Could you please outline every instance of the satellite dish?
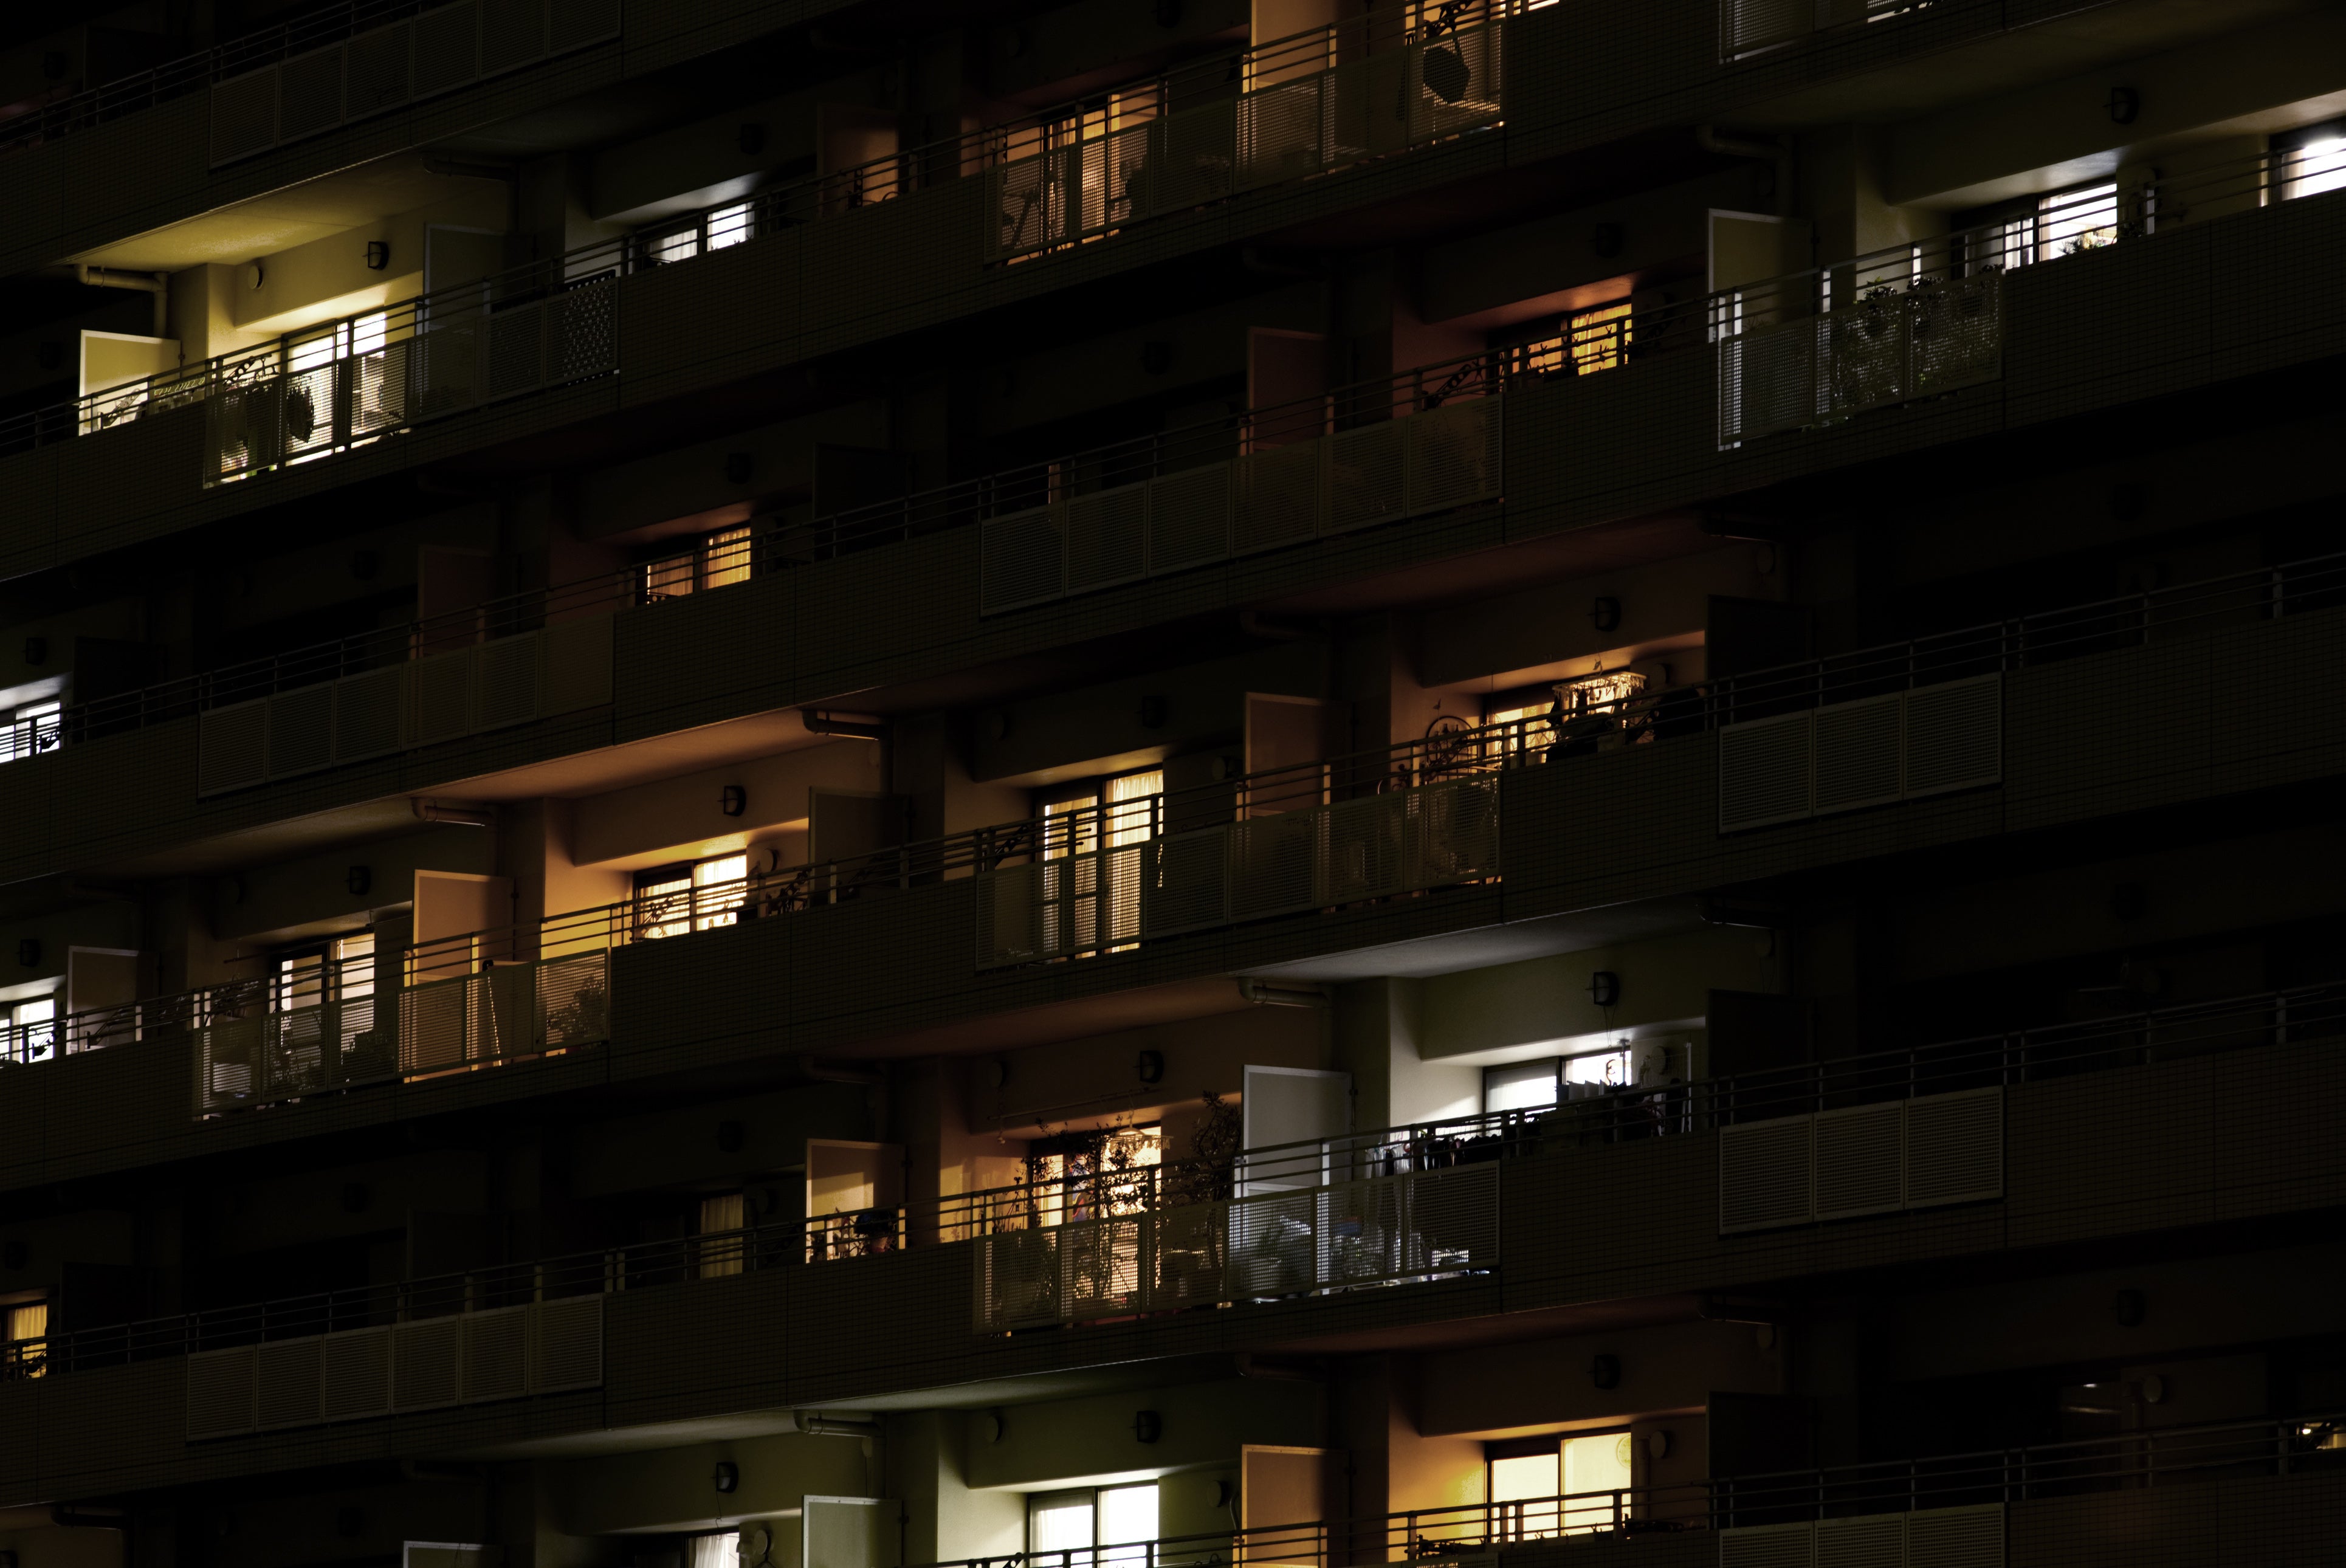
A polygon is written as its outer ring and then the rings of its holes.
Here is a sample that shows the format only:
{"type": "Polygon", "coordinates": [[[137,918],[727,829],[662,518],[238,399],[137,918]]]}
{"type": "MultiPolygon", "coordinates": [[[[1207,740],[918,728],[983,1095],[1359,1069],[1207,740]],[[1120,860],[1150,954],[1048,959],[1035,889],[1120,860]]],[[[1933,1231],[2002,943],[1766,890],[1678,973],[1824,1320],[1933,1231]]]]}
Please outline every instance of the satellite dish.
{"type": "Polygon", "coordinates": [[[1445,46],[1427,48],[1422,58],[1421,75],[1425,87],[1446,103],[1456,104],[1466,95],[1472,81],[1472,71],[1455,50],[1445,46]]]}

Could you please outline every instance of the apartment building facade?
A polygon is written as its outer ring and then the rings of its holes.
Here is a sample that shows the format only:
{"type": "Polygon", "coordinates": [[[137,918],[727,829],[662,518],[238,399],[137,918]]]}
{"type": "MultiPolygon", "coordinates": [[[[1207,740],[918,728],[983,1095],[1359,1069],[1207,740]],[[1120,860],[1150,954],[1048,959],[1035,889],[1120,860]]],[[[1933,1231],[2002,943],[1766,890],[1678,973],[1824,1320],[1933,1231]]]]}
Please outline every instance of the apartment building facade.
{"type": "Polygon", "coordinates": [[[2346,1519],[2345,1155],[2346,557],[2335,541],[2346,312],[2346,11],[2326,0],[1425,0],[916,5],[908,0],[52,0],[0,24],[0,1568],[1349,1568],[1387,1563],[1528,1568],[1601,1551],[1719,1567],[2325,1562],[2346,1519]]]}

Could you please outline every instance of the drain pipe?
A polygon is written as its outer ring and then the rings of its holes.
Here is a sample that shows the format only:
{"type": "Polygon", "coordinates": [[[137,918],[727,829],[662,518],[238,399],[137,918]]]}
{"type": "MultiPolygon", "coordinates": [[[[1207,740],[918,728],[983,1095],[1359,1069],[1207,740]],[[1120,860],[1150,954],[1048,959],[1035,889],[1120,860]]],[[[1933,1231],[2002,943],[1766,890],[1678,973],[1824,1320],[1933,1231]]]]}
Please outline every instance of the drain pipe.
{"type": "Polygon", "coordinates": [[[793,1413],[796,1431],[804,1435],[846,1437],[875,1440],[882,1434],[882,1425],[876,1418],[834,1415],[802,1410],[793,1413]]]}
{"type": "Polygon", "coordinates": [[[496,819],[494,809],[454,806],[423,799],[415,799],[413,804],[413,814],[420,820],[430,823],[486,828],[494,826],[496,819]]]}
{"type": "Polygon", "coordinates": [[[1775,206],[1777,216],[1788,217],[1791,214],[1792,152],[1789,138],[1760,138],[1721,134],[1716,126],[1708,124],[1697,127],[1697,143],[1705,150],[1726,156],[1770,162],[1775,168],[1775,206]]]}
{"type": "Polygon", "coordinates": [[[812,734],[881,741],[887,738],[887,727],[884,722],[843,719],[833,717],[827,709],[801,710],[801,720],[806,730],[812,734]]]}
{"type": "Polygon", "coordinates": [[[1282,986],[1255,979],[1242,978],[1238,982],[1240,996],[1253,1005],[1313,1008],[1327,1008],[1331,1000],[1324,988],[1314,986],[1282,986]]]}
{"type": "Polygon", "coordinates": [[[85,286],[147,292],[152,296],[152,337],[167,337],[168,274],[160,273],[141,273],[79,264],[76,269],[76,280],[85,286]]]}

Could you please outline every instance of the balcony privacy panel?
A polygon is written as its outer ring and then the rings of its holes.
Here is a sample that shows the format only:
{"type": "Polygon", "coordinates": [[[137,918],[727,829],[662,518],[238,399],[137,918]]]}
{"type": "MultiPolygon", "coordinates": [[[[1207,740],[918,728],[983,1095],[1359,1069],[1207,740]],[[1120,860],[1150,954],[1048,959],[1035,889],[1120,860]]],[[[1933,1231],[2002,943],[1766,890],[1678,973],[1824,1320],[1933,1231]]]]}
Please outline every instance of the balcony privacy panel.
{"type": "Polygon", "coordinates": [[[1904,290],[1875,289],[1821,315],[1777,321],[1773,309],[1757,312],[1749,324],[1716,344],[1719,441],[1725,446],[1774,433],[1829,423],[1855,413],[1993,382],[2002,377],[2004,329],[2001,273],[1987,272],[1964,279],[1927,280],[1904,290]]]}
{"type": "Polygon", "coordinates": [[[1828,1219],[1892,1211],[1904,1206],[1904,1102],[1824,1111],[1815,1116],[1812,1147],[1814,1218],[1828,1219]]]}
{"type": "Polygon", "coordinates": [[[1196,208],[1239,192],[1305,178],[1326,170],[1498,123],[1503,115],[1502,25],[1493,24],[1277,83],[1143,123],[1091,129],[1078,141],[988,168],[986,258],[1008,260],[1103,234],[1142,218],[1196,208]]]}
{"type": "Polygon", "coordinates": [[[1719,1532],[1719,1568],[2002,1568],[2006,1560],[2004,1504],[1991,1503],[1965,1507],[1826,1518],[1816,1521],[1730,1528],[1719,1532]]]}
{"type": "Polygon", "coordinates": [[[269,1103],[387,1081],[397,1076],[395,1000],[388,994],[345,999],[317,1006],[232,1018],[218,1017],[193,1032],[198,1115],[247,1105],[269,1103]]]}
{"type": "Polygon", "coordinates": [[[216,168],[581,47],[617,37],[621,23],[616,0],[461,0],[214,85],[211,96],[209,163],[216,168]]]}
{"type": "Polygon", "coordinates": [[[192,1441],[600,1387],[603,1380],[603,1298],[597,1295],[406,1321],[190,1354],[186,1360],[187,1436],[192,1441]]]}
{"type": "Polygon", "coordinates": [[[597,616],[493,641],[203,712],[199,720],[198,794],[210,796],[415,747],[444,742],[610,701],[610,617],[597,616]]]}
{"type": "Polygon", "coordinates": [[[980,613],[1000,613],[1154,575],[1184,570],[1341,531],[1491,499],[1501,494],[1499,404],[1483,397],[1363,428],[1262,449],[1250,455],[988,520],[983,524],[980,613]]]}
{"type": "Polygon", "coordinates": [[[1729,833],[2001,782],[2002,675],[1994,673],[1805,711],[1724,725],[1717,731],[1719,831],[1729,833]]]}
{"type": "Polygon", "coordinates": [[[257,1416],[256,1347],[247,1346],[190,1354],[186,1364],[185,1403],[186,1434],[189,1441],[250,1432],[255,1430],[257,1416]]]}
{"type": "Polygon", "coordinates": [[[392,1406],[391,1376],[392,1327],[384,1326],[322,1336],[320,1418],[326,1422],[371,1418],[390,1413],[392,1406]]]}
{"type": "Polygon", "coordinates": [[[2006,1561],[2005,1508],[2001,1502],[1965,1507],[1923,1510],[1906,1515],[1905,1568],[2003,1568],[2006,1561]]]}
{"type": "Polygon", "coordinates": [[[256,1348],[256,1429],[263,1431],[315,1423],[322,1390],[321,1343],[315,1337],[302,1339],[265,1343],[256,1348]]]}
{"type": "Polygon", "coordinates": [[[1497,1166],[1481,1165],[1339,1184],[1331,1186],[985,1236],[977,1242],[975,1328],[981,1334],[1207,1304],[1275,1299],[1369,1286],[1493,1272],[1498,1266],[1497,1166]]]}
{"type": "Polygon", "coordinates": [[[1071,956],[1156,937],[1474,881],[1498,874],[1499,849],[1497,779],[1483,777],[1259,818],[1088,853],[978,873],[975,881],[976,966],[981,969],[1071,956]]]}
{"type": "Polygon", "coordinates": [[[1862,1215],[2002,1197],[2003,1091],[1993,1087],[1728,1125],[1719,1129],[1719,1231],[1731,1234],[1862,1215]]]}

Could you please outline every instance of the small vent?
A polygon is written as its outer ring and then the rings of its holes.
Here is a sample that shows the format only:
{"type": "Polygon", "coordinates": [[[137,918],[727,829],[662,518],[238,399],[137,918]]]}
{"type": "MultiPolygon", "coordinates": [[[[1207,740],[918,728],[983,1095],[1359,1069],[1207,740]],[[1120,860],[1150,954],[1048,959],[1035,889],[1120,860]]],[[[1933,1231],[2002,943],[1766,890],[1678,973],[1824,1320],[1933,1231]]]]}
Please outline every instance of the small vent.
{"type": "Polygon", "coordinates": [[[528,1307],[515,1307],[464,1314],[464,1398],[468,1404],[523,1397],[528,1390],[528,1307]]]}
{"type": "Polygon", "coordinates": [[[531,1345],[530,1388],[536,1393],[598,1388],[603,1380],[603,1298],[595,1295],[543,1302],[534,1307],[535,1323],[531,1345]]]}
{"type": "Polygon", "coordinates": [[[470,732],[470,706],[474,650],[429,657],[411,666],[413,705],[411,743],[421,746],[461,737],[470,732]]]}
{"type": "Polygon", "coordinates": [[[1229,552],[1229,534],[1231,464],[1223,463],[1152,481],[1150,488],[1148,571],[1167,573],[1225,559],[1229,552]]]}
{"type": "Polygon", "coordinates": [[[333,728],[334,685],[328,683],[280,694],[270,698],[268,752],[270,779],[281,779],[322,769],[333,761],[333,728]]]}
{"type": "Polygon", "coordinates": [[[413,24],[412,96],[421,98],[468,84],[478,76],[475,0],[459,0],[454,4],[419,15],[413,24]]]}
{"type": "Polygon", "coordinates": [[[1814,1118],[1815,1215],[1819,1220],[1886,1212],[1903,1207],[1903,1101],[1821,1113],[1814,1118]]]}
{"type": "Polygon", "coordinates": [[[1907,1104],[1908,1204],[1919,1207],[1995,1198],[2003,1195],[2003,1098],[2001,1089],[1990,1088],[1918,1098],[1907,1104]]]}
{"type": "Polygon", "coordinates": [[[278,66],[272,66],[213,85],[210,98],[210,164],[216,167],[263,151],[277,143],[278,66]]]}
{"type": "Polygon", "coordinates": [[[332,752],[335,763],[360,761],[400,749],[405,669],[396,666],[343,678],[333,686],[332,752]]]}
{"type": "Polygon", "coordinates": [[[1814,1568],[1903,1568],[1905,1540],[1905,1515],[1896,1513],[1819,1520],[1814,1528],[1814,1568]]]}
{"type": "Polygon", "coordinates": [[[464,1319],[459,1315],[396,1325],[393,1331],[393,1357],[394,1409],[402,1412],[442,1408],[461,1402],[464,1319]]]}
{"type": "Polygon", "coordinates": [[[981,613],[995,613],[1058,598],[1065,594],[1065,552],[1062,509],[1054,505],[984,522],[982,534],[981,613]]]}
{"type": "Polygon", "coordinates": [[[260,784],[267,778],[270,699],[263,698],[202,712],[199,721],[198,795],[208,796],[260,784]]]}
{"type": "Polygon", "coordinates": [[[385,1415],[391,1410],[391,1375],[392,1329],[385,1326],[328,1335],[322,1342],[321,1415],[327,1422],[385,1415]]]}
{"type": "Polygon", "coordinates": [[[1907,1568],[2002,1568],[2006,1561],[2004,1507],[1999,1502],[1967,1507],[1918,1511],[1907,1516],[1907,1568]]]}
{"type": "Polygon", "coordinates": [[[1915,797],[1995,784],[2001,781],[2002,678],[1993,674],[1916,689],[1906,694],[1906,795],[1915,797]]]}
{"type": "Polygon", "coordinates": [[[1729,1233],[1804,1223],[1812,1217],[1811,1164],[1812,1116],[1798,1116],[1721,1128],[1719,1140],[1720,1232],[1729,1233]]]}
{"type": "Polygon", "coordinates": [[[538,633],[525,633],[485,644],[476,651],[480,683],[479,697],[474,708],[475,728],[483,731],[533,720],[538,713],[538,683],[541,644],[538,633]]]}
{"type": "Polygon", "coordinates": [[[1824,707],[1816,711],[1814,724],[1815,810],[1820,814],[1892,802],[1901,797],[1901,734],[1903,706],[1899,693],[1824,707]]]}
{"type": "Polygon", "coordinates": [[[1721,1568],[1813,1568],[1815,1527],[1809,1522],[1738,1528],[1720,1531],[1719,1538],[1719,1562],[1721,1568]]]}
{"type": "Polygon", "coordinates": [[[280,67],[279,139],[290,141],[333,128],[342,123],[345,48],[340,43],[284,61],[280,67]]]}
{"type": "Polygon", "coordinates": [[[265,1343],[257,1349],[257,1426],[261,1430],[313,1425],[321,1420],[321,1339],[314,1338],[265,1343]]]}
{"type": "Polygon", "coordinates": [[[186,1434],[190,1441],[249,1433],[256,1425],[256,1347],[193,1353],[186,1362],[186,1434]]]}
{"type": "Polygon", "coordinates": [[[1722,727],[1718,733],[1719,830],[1723,833],[1805,819],[1811,815],[1811,715],[1805,712],[1722,727]]]}

